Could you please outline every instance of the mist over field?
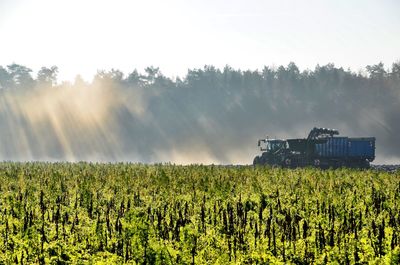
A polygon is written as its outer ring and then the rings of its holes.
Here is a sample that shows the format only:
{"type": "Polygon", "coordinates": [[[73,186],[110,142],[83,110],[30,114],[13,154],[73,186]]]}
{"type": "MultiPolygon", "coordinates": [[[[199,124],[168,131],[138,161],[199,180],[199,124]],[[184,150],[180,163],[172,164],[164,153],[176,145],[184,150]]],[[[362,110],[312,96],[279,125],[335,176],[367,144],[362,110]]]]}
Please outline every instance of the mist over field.
{"type": "Polygon", "coordinates": [[[364,72],[356,73],[331,64],[316,67],[312,70],[300,71],[294,62],[286,66],[271,67],[255,70],[240,70],[226,66],[222,70],[209,65],[201,69],[190,69],[183,78],[171,78],[163,75],[159,68],[149,67],[142,73],[135,70],[129,73],[123,73],[117,70],[100,71],[89,84],[78,77],[71,83],[57,83],[58,67],[42,68],[34,78],[31,69],[17,64],[0,67],[0,160],[27,161],[33,160],[54,161],[97,161],[106,162],[125,161],[149,163],[159,162],[186,163],[248,164],[258,152],[256,142],[267,134],[271,137],[282,138],[306,137],[312,126],[337,128],[343,136],[376,136],[376,163],[394,163],[400,161],[400,142],[398,137],[400,129],[400,62],[389,66],[379,64],[367,66],[364,72]]]}

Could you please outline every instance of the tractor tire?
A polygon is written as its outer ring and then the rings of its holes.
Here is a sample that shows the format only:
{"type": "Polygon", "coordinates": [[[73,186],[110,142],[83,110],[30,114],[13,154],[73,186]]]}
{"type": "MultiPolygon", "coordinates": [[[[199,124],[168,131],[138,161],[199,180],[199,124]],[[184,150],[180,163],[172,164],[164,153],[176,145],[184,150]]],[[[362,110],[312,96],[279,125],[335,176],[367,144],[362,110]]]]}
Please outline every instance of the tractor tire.
{"type": "Polygon", "coordinates": [[[254,166],[259,165],[261,164],[261,160],[259,156],[256,156],[253,161],[253,164],[254,166]]]}

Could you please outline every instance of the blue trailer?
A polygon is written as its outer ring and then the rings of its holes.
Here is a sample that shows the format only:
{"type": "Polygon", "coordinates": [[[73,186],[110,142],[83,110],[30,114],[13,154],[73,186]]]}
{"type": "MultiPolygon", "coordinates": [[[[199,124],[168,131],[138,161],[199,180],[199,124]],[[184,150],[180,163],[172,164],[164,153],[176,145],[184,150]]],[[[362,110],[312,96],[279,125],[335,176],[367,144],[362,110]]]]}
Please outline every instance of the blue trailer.
{"type": "Polygon", "coordinates": [[[339,166],[362,167],[368,167],[370,162],[372,162],[375,158],[375,138],[373,137],[354,138],[344,137],[327,137],[325,143],[319,143],[315,145],[315,159],[319,159],[321,166],[339,166]]]}
{"type": "Polygon", "coordinates": [[[288,139],[284,140],[278,139],[263,139],[259,140],[258,144],[263,152],[261,156],[256,156],[253,162],[254,165],[263,164],[276,165],[290,167],[313,166],[324,168],[351,167],[364,168],[368,168],[370,164],[375,158],[375,137],[361,137],[355,138],[336,136],[340,133],[336,130],[324,128],[313,128],[306,139],[288,139]]]}

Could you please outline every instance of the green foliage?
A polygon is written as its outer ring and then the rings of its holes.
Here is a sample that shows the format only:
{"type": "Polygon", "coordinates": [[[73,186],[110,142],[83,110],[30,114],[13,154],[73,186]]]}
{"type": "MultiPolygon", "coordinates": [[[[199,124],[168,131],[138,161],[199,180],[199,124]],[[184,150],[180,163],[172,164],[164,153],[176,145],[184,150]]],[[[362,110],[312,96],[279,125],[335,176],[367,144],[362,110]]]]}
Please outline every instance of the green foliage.
{"type": "Polygon", "coordinates": [[[376,264],[398,264],[400,255],[400,216],[399,212],[400,174],[348,169],[329,170],[323,171],[311,168],[290,170],[265,167],[182,166],[164,165],[65,163],[0,163],[0,263],[27,263],[55,264],[86,263],[109,264],[114,263],[149,264],[269,264],[324,264],[328,263],[339,264],[371,263],[376,264]]]}

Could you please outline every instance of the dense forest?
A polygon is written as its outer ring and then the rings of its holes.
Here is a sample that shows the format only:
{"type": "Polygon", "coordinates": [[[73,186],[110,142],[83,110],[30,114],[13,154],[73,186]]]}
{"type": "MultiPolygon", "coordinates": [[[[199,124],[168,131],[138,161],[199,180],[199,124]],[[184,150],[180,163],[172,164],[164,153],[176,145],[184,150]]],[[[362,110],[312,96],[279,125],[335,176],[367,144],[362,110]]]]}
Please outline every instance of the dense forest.
{"type": "Polygon", "coordinates": [[[0,160],[69,160],[156,162],[199,163],[250,163],[257,152],[256,140],[266,134],[275,137],[305,137],[311,127],[317,126],[336,128],[344,135],[355,136],[377,136],[377,161],[381,163],[400,159],[400,142],[397,135],[400,130],[400,61],[389,67],[379,64],[366,66],[365,70],[357,73],[329,64],[322,66],[318,65],[312,70],[300,71],[295,63],[277,67],[265,67],[260,70],[241,70],[226,66],[222,70],[210,65],[200,69],[190,69],[182,78],[170,78],[162,74],[159,68],[149,67],[142,73],[136,70],[126,74],[118,70],[99,71],[90,83],[77,76],[74,82],[58,82],[57,77],[58,67],[41,68],[35,77],[28,67],[16,64],[0,67],[0,160]]]}

